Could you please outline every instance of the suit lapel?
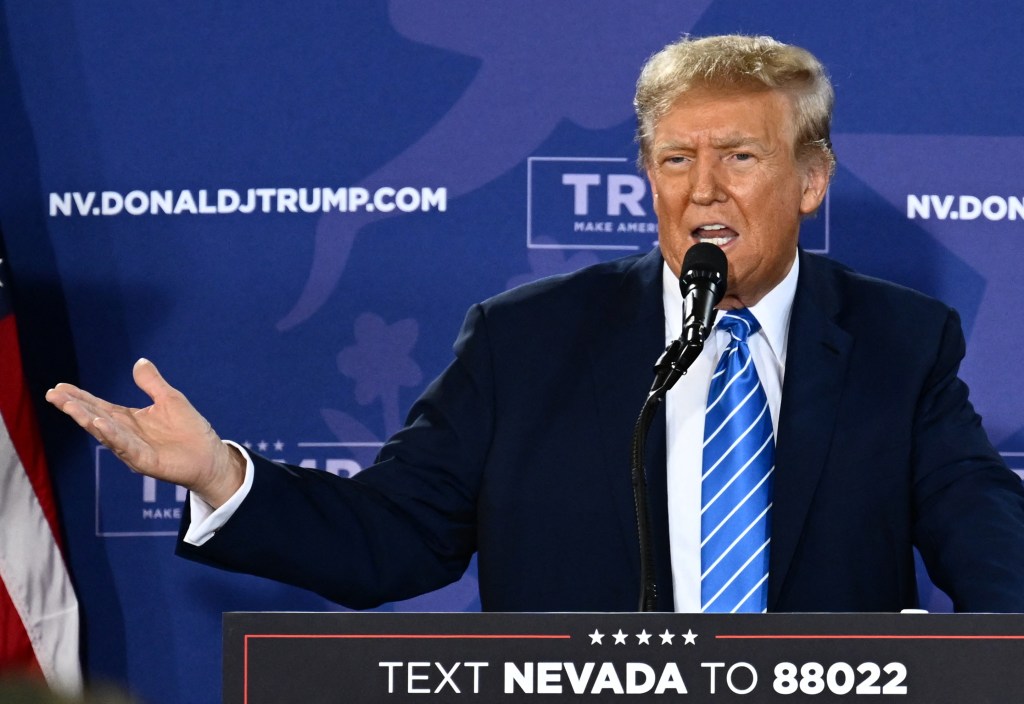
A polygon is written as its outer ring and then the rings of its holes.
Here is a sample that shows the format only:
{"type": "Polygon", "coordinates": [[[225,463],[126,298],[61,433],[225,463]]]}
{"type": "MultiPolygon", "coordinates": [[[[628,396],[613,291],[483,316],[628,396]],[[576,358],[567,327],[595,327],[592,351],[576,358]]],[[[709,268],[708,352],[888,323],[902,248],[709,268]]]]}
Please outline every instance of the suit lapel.
{"type": "Polygon", "coordinates": [[[774,489],[769,590],[769,611],[777,602],[798,545],[817,484],[823,470],[833,438],[837,411],[843,388],[852,337],[835,323],[834,317],[838,310],[838,292],[819,261],[801,251],[799,280],[791,318],[785,376],[779,422],[774,489]]]}
{"type": "MultiPolygon", "coordinates": [[[[636,261],[625,271],[617,288],[610,297],[594,338],[601,343],[592,347],[590,354],[603,453],[608,465],[609,487],[623,535],[623,548],[636,580],[639,595],[639,551],[637,541],[636,515],[630,478],[630,439],[635,423],[654,377],[653,364],[664,348],[664,313],[662,299],[662,260],[659,250],[655,250],[636,261]]],[[[664,414],[662,409],[654,419],[648,438],[646,460],[654,536],[655,561],[658,568],[659,604],[661,608],[672,608],[670,555],[668,550],[667,501],[665,490],[665,443],[664,414]]]]}

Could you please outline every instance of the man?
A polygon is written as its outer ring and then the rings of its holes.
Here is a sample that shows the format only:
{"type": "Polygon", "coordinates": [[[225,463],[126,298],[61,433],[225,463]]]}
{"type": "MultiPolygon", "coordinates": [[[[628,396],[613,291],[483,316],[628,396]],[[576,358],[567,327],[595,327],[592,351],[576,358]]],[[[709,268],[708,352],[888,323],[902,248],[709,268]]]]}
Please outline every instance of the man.
{"type": "Polygon", "coordinates": [[[955,311],[913,292],[854,274],[833,262],[798,251],[799,221],[819,208],[834,166],[828,133],[833,93],[820,63],[806,51],[765,38],[727,36],[676,42],[651,58],[639,79],[637,94],[641,163],[651,183],[659,225],[659,250],[528,285],[472,307],[455,346],[455,360],[411,409],[407,426],[385,445],[375,465],[349,481],[312,470],[278,465],[223,443],[201,416],[143,359],[134,369],[137,382],[154,400],[148,409],[124,409],[62,383],[46,396],[141,473],[186,486],[193,492],[178,551],[191,559],[298,584],[355,608],[405,598],[456,580],[477,551],[482,605],[487,610],[633,610],[639,593],[635,516],[628,469],[631,426],[652,381],[651,366],[667,342],[680,334],[682,301],[677,282],[686,252],[701,240],[721,246],[730,266],[722,318],[743,318],[751,334],[740,344],[735,333],[715,330],[698,360],[672,391],[651,433],[648,460],[660,609],[722,610],[717,598],[742,574],[756,569],[729,610],[822,611],[892,611],[917,605],[912,546],[918,546],[934,581],[952,596],[957,610],[1024,611],[1024,491],[987,440],[956,371],[965,346],[955,311]],[[754,423],[770,423],[756,454],[738,471],[767,462],[750,493],[763,502],[722,556],[704,555],[714,536],[700,518],[733,484],[701,497],[715,434],[704,412],[718,364],[741,356],[763,410],[754,423]],[[730,550],[756,534],[753,550],[710,597],[704,583],[730,550]]]}

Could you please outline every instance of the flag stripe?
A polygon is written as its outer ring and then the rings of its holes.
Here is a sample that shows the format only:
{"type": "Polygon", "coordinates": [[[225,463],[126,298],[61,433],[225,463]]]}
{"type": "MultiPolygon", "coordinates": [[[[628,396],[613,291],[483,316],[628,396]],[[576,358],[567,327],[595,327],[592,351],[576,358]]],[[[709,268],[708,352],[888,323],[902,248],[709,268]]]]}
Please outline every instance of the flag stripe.
{"type": "Polygon", "coordinates": [[[0,381],[0,414],[10,436],[12,443],[47,519],[51,532],[59,542],[59,531],[57,525],[57,510],[42,449],[31,403],[21,366],[20,350],[13,314],[0,319],[0,367],[3,371],[0,381]]]}
{"type": "Polygon", "coordinates": [[[2,655],[11,657],[0,662],[0,666],[41,670],[51,688],[64,693],[81,693],[82,682],[79,658],[79,626],[78,605],[57,539],[57,514],[32,408],[24,382],[13,314],[0,317],[0,485],[0,580],[5,593],[0,599],[5,644],[2,655]],[[35,659],[35,665],[28,661],[24,638],[30,643],[35,659]],[[21,629],[14,623],[20,619],[21,629]]]}
{"type": "Polygon", "coordinates": [[[32,645],[21,619],[1,578],[0,581],[0,673],[11,670],[33,676],[43,676],[36,659],[32,645]]]}

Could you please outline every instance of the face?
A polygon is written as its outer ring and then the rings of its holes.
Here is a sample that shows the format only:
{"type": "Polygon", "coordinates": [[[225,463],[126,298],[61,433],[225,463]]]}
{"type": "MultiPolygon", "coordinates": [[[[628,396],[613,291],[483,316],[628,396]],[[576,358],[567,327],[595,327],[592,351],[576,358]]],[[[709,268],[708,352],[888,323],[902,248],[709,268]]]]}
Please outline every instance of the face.
{"type": "Polygon", "coordinates": [[[796,161],[793,110],[787,95],[773,91],[695,89],[683,95],[655,125],[646,167],[659,224],[659,246],[672,271],[678,276],[686,251],[697,242],[709,241],[721,247],[729,262],[727,294],[718,308],[726,309],[753,306],[787,275],[795,258],[801,217],[814,211],[822,201],[828,183],[827,166],[818,158],[807,164],[796,161]]]}

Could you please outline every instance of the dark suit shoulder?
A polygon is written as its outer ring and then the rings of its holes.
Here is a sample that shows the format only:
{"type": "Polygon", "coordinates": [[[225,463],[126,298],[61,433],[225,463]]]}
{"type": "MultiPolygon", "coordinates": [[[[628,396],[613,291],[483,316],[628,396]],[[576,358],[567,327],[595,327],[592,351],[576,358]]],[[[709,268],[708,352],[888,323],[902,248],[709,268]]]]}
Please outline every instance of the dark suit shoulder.
{"type": "Polygon", "coordinates": [[[803,253],[802,264],[808,272],[807,283],[812,295],[819,296],[822,303],[840,321],[870,316],[878,320],[875,325],[885,325],[887,321],[893,321],[901,325],[906,325],[906,318],[917,319],[920,323],[945,321],[953,311],[947,304],[921,292],[896,283],[860,273],[841,263],[820,255],[803,253]]]}
{"type": "Polygon", "coordinates": [[[491,324],[511,331],[532,329],[537,326],[544,329],[546,334],[556,334],[561,326],[579,330],[581,325],[591,330],[596,325],[626,317],[631,318],[649,309],[660,311],[661,293],[660,281],[662,261],[659,251],[644,253],[592,265],[571,273],[548,277],[518,287],[489,298],[474,307],[491,324]]]}
{"type": "Polygon", "coordinates": [[[578,305],[581,299],[588,299],[597,292],[604,290],[613,290],[622,284],[624,276],[637,267],[655,268],[649,266],[657,252],[633,255],[591,265],[570,273],[550,276],[525,284],[488,298],[480,304],[488,312],[511,308],[538,306],[544,308],[553,305],[578,305]]]}

